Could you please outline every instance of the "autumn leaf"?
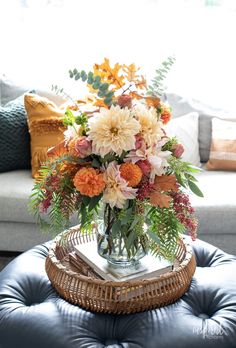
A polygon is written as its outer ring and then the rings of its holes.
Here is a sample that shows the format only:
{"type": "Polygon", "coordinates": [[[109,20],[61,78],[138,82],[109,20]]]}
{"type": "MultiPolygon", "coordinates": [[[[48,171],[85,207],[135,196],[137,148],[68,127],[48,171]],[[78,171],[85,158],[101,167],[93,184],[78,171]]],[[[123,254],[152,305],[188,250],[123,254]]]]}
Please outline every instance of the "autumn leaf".
{"type": "Polygon", "coordinates": [[[130,92],[130,94],[129,95],[133,98],[139,100],[146,98],[145,97],[141,95],[136,92],[130,92]]]}
{"type": "Polygon", "coordinates": [[[170,203],[172,199],[171,197],[165,194],[160,192],[161,191],[155,191],[150,194],[150,201],[151,205],[155,206],[159,206],[161,208],[169,208],[170,204],[170,203]]]}
{"type": "Polygon", "coordinates": [[[139,81],[138,78],[135,82],[135,85],[137,89],[147,89],[147,84],[146,80],[143,75],[141,75],[141,79],[139,81]]]}
{"type": "Polygon", "coordinates": [[[160,105],[160,99],[159,97],[151,96],[147,96],[149,97],[145,97],[146,104],[150,107],[153,106],[151,107],[158,108],[160,105]]]}
{"type": "Polygon", "coordinates": [[[160,191],[164,191],[166,192],[171,190],[177,193],[178,189],[177,183],[175,175],[163,175],[161,176],[156,176],[155,179],[153,186],[154,190],[160,191]]]}
{"type": "Polygon", "coordinates": [[[54,157],[58,157],[68,153],[68,151],[67,147],[65,143],[65,140],[61,141],[60,143],[53,147],[49,148],[47,152],[47,156],[51,158],[54,157]]]}
{"type": "Polygon", "coordinates": [[[123,66],[123,70],[126,75],[127,80],[130,82],[132,82],[139,78],[139,75],[136,74],[137,72],[140,68],[136,68],[135,64],[133,63],[128,66],[124,64],[123,66]]]}
{"type": "Polygon", "coordinates": [[[100,107],[109,108],[108,105],[106,105],[103,99],[98,99],[92,104],[95,106],[100,107]]]}
{"type": "Polygon", "coordinates": [[[105,58],[103,63],[99,65],[100,64],[95,64],[94,67],[94,76],[100,76],[103,83],[108,83],[112,85],[113,85],[115,90],[122,88],[122,85],[123,87],[125,83],[124,81],[124,77],[119,75],[121,71],[122,65],[116,63],[113,68],[110,66],[110,62],[109,59],[105,58]]]}

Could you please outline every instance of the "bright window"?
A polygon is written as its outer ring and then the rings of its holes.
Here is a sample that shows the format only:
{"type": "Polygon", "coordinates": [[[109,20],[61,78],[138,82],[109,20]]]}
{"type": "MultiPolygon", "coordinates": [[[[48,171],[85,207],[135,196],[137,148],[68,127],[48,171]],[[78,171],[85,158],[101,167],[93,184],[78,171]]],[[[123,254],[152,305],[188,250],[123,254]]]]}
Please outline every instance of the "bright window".
{"type": "Polygon", "coordinates": [[[142,66],[148,77],[152,76],[156,67],[169,55],[175,55],[177,60],[168,80],[168,86],[173,91],[199,99],[213,106],[234,109],[236,70],[236,52],[235,47],[236,19],[236,1],[230,0],[73,0],[0,0],[0,25],[1,39],[0,72],[19,80],[45,85],[58,84],[64,86],[72,82],[67,77],[67,70],[74,67],[89,69],[94,62],[101,62],[104,57],[110,57],[112,62],[135,63],[142,66]]]}

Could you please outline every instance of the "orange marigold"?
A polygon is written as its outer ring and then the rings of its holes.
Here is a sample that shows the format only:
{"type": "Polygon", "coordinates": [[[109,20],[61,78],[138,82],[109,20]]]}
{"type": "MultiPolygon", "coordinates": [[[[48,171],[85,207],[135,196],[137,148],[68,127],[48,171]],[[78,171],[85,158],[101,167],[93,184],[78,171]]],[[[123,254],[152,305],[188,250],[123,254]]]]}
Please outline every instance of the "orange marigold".
{"type": "Polygon", "coordinates": [[[105,186],[105,183],[103,179],[103,174],[93,168],[89,167],[91,168],[83,168],[78,171],[75,176],[73,180],[76,189],[83,195],[91,197],[99,195],[103,190],[105,186]]]}
{"type": "Polygon", "coordinates": [[[133,187],[137,186],[140,182],[142,178],[142,172],[138,165],[131,163],[123,163],[122,165],[121,163],[120,169],[121,177],[125,179],[128,182],[129,186],[133,187]]]}

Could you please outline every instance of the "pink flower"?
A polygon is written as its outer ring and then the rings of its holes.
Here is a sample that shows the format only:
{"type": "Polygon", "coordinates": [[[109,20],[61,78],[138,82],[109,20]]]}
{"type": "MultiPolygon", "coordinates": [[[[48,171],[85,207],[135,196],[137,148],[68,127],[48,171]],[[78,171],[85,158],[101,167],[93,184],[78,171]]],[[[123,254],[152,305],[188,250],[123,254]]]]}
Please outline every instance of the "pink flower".
{"type": "Polygon", "coordinates": [[[130,109],[132,106],[132,100],[131,96],[124,94],[120,96],[119,96],[117,101],[119,106],[122,108],[127,107],[130,109]]]}
{"type": "Polygon", "coordinates": [[[147,160],[141,160],[136,163],[139,167],[144,175],[148,175],[150,173],[151,169],[151,165],[149,161],[147,160]]]}
{"type": "Polygon", "coordinates": [[[135,135],[136,140],[135,143],[135,148],[136,150],[140,149],[145,145],[144,140],[141,135],[137,134],[138,135],[135,135]]]}
{"type": "Polygon", "coordinates": [[[180,158],[182,155],[184,151],[184,148],[182,144],[176,144],[175,146],[174,144],[173,150],[174,150],[173,154],[176,158],[180,158]]]}
{"type": "Polygon", "coordinates": [[[92,152],[92,146],[91,141],[90,141],[84,136],[77,139],[75,145],[75,149],[79,157],[82,158],[89,156],[92,152]]]}

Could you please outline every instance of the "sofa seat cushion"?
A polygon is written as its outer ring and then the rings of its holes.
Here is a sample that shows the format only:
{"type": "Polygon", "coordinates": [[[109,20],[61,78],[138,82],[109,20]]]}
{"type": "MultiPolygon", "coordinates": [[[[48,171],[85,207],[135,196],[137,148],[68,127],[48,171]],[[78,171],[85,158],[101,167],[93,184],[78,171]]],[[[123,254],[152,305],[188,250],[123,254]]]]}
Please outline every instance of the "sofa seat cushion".
{"type": "Polygon", "coordinates": [[[236,172],[210,171],[203,170],[201,173],[196,176],[198,180],[198,185],[204,195],[204,198],[200,198],[194,195],[190,195],[191,202],[196,210],[196,214],[199,220],[198,233],[204,233],[214,234],[217,233],[221,234],[227,233],[231,234],[236,233],[236,172]]]}
{"type": "Polygon", "coordinates": [[[30,170],[18,170],[15,171],[0,173],[0,221],[20,222],[24,222],[31,223],[35,222],[34,216],[29,214],[27,206],[29,201],[29,197],[33,186],[33,181],[30,170]]]}

